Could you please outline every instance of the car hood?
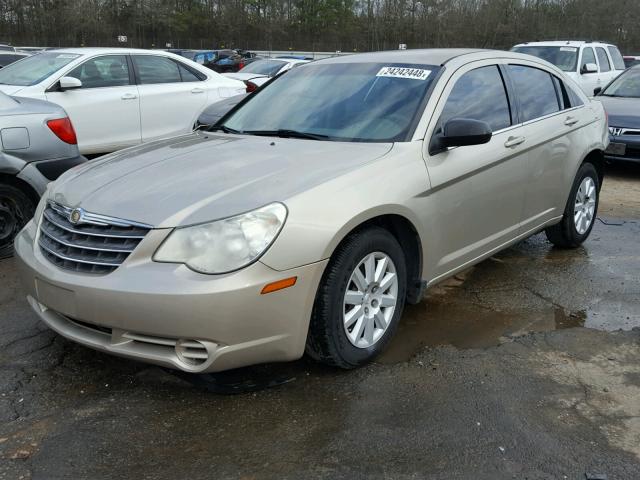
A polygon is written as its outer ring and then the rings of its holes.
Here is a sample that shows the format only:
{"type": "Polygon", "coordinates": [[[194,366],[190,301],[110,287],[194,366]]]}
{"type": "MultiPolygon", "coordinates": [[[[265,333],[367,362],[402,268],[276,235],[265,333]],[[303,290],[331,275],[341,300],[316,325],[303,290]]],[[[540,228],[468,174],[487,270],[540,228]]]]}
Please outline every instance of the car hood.
{"type": "Polygon", "coordinates": [[[640,129],[640,99],[636,98],[609,97],[603,96],[597,96],[596,99],[602,103],[609,117],[608,124],[613,127],[619,127],[640,129]]]}
{"type": "Polygon", "coordinates": [[[391,150],[392,144],[370,143],[353,143],[207,133],[197,132],[192,134],[142,145],[109,155],[73,169],[64,174],[50,189],[49,198],[59,203],[73,208],[80,207],[90,212],[141,222],[160,228],[182,226],[211,221],[252,210],[276,201],[283,201],[295,195],[381,157],[391,150]]]}
{"type": "Polygon", "coordinates": [[[1,84],[0,85],[0,91],[6,94],[10,95],[14,95],[25,88],[24,86],[9,85],[1,84]]]}

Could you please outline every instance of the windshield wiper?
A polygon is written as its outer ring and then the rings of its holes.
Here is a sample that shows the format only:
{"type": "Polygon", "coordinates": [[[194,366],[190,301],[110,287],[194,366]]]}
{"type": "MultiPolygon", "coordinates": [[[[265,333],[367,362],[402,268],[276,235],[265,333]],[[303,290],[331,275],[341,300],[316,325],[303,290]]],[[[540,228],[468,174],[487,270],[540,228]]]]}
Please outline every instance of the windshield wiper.
{"type": "Polygon", "coordinates": [[[242,133],[240,131],[230,128],[224,125],[219,125],[207,131],[213,132],[221,130],[225,133],[229,133],[236,134],[242,133]]]}
{"type": "Polygon", "coordinates": [[[316,140],[325,140],[331,138],[327,135],[325,135],[286,129],[280,129],[276,130],[263,130],[245,131],[241,133],[252,135],[263,136],[275,136],[283,138],[296,138],[316,140]]]}

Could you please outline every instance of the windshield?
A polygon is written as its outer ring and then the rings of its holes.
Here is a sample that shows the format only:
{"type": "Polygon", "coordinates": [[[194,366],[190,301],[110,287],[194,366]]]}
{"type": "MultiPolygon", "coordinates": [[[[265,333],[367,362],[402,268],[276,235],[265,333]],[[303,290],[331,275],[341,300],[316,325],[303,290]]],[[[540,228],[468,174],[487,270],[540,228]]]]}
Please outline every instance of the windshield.
{"type": "Polygon", "coordinates": [[[18,62],[8,65],[0,70],[0,84],[14,85],[19,86],[30,86],[41,82],[80,56],[76,54],[53,52],[44,52],[24,59],[18,62]]]}
{"type": "Polygon", "coordinates": [[[227,119],[223,126],[229,131],[244,133],[267,134],[272,131],[275,136],[280,131],[303,133],[329,140],[382,142],[404,141],[409,134],[415,117],[439,67],[426,65],[375,63],[324,63],[302,65],[265,86],[227,119]]]}
{"type": "Polygon", "coordinates": [[[640,67],[636,67],[629,69],[616,78],[601,94],[605,96],[623,97],[640,98],[640,67]]]}
{"type": "Polygon", "coordinates": [[[249,64],[240,71],[243,73],[249,73],[254,74],[265,75],[271,77],[278,73],[279,70],[286,65],[287,62],[275,60],[259,60],[249,64]]]}
{"type": "Polygon", "coordinates": [[[532,55],[547,61],[553,64],[564,71],[573,72],[577,70],[578,47],[558,46],[522,46],[512,48],[512,51],[532,55]]]}

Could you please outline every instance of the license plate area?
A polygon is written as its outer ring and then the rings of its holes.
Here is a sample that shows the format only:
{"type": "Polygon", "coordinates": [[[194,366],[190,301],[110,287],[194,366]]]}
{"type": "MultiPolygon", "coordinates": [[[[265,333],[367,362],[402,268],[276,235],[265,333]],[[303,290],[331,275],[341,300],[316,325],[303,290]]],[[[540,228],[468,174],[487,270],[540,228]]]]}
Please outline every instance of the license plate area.
{"type": "Polygon", "coordinates": [[[72,317],[76,317],[76,301],[75,292],[49,283],[39,278],[36,278],[35,283],[38,301],[50,309],[67,316],[72,317]]]}

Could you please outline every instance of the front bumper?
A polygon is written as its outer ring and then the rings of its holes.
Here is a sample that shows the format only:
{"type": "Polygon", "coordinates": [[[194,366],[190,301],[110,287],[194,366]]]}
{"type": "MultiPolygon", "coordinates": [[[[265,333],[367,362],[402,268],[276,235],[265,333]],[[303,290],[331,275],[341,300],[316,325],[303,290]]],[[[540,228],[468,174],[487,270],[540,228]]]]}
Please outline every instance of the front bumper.
{"type": "Polygon", "coordinates": [[[625,144],[626,150],[624,155],[620,155],[612,154],[611,151],[605,151],[605,158],[612,161],[621,160],[635,162],[640,162],[640,136],[636,135],[626,135],[614,136],[610,135],[610,143],[620,143],[625,144]]]}
{"type": "Polygon", "coordinates": [[[32,220],[16,238],[15,245],[20,274],[32,308],[49,327],[69,339],[98,350],[129,358],[195,373],[219,371],[260,363],[293,360],[302,356],[315,294],[327,261],[320,262],[281,272],[276,271],[259,262],[232,274],[212,276],[195,273],[183,265],[157,263],[149,260],[170,229],[152,230],[118,269],[106,275],[83,274],[60,269],[45,259],[36,244],[37,228],[32,220]],[[261,296],[265,284],[293,276],[298,277],[294,287],[261,296]]]}

